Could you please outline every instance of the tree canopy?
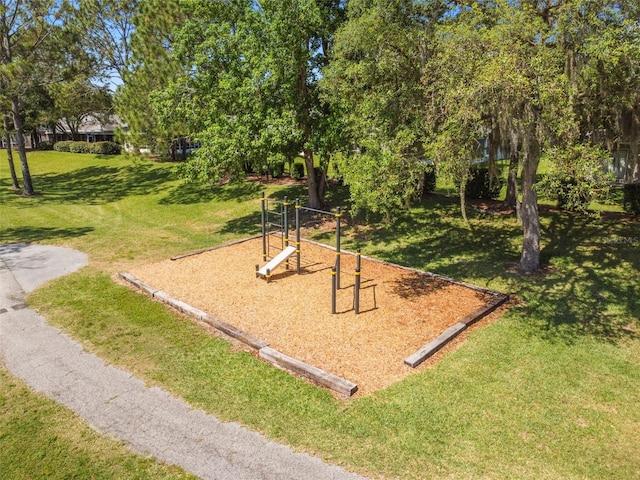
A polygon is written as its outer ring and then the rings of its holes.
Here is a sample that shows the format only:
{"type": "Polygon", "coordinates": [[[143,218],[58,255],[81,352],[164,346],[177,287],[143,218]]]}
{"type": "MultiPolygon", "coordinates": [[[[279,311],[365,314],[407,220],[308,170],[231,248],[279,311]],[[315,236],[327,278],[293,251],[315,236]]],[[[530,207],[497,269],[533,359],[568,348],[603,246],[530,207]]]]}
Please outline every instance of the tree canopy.
{"type": "MultiPolygon", "coordinates": [[[[329,95],[346,103],[353,141],[364,149],[346,161],[345,175],[355,202],[371,209],[398,208],[401,197],[410,195],[416,183],[410,168],[416,168],[411,159],[422,155],[435,163],[440,173],[459,178],[461,186],[471,165],[479,158],[478,143],[484,136],[513,156],[519,165],[521,184],[521,217],[523,226],[522,271],[531,273],[540,267],[540,226],[538,214],[536,181],[540,159],[544,153],[557,168],[550,170],[557,178],[573,177],[581,187],[597,176],[603,156],[603,144],[628,143],[631,153],[627,166],[629,179],[637,179],[637,95],[638,31],[636,2],[565,0],[550,1],[438,2],[382,0],[350,1],[348,22],[336,34],[335,60],[326,78],[329,95]]],[[[574,195],[585,193],[576,187],[574,195]]]]}
{"type": "Polygon", "coordinates": [[[388,214],[409,204],[420,190],[424,173],[429,167],[458,181],[463,206],[465,178],[489,138],[491,167],[498,151],[510,159],[509,201],[517,204],[523,228],[521,269],[529,274],[540,267],[540,226],[537,203],[538,191],[560,192],[570,205],[597,192],[605,179],[599,165],[615,149],[627,151],[625,180],[640,181],[640,85],[638,66],[640,59],[639,0],[497,0],[493,1],[393,0],[85,0],[78,2],[0,0],[0,98],[3,114],[11,118],[19,146],[26,195],[34,193],[24,150],[24,124],[46,118],[83,115],[74,99],[86,99],[83,109],[94,108],[101,95],[92,82],[113,75],[119,78],[114,107],[129,127],[125,140],[134,145],[170,149],[180,140],[190,139],[202,145],[181,168],[189,179],[205,181],[242,177],[249,166],[260,171],[302,155],[306,167],[310,207],[321,207],[329,163],[350,188],[354,208],[388,214]],[[538,165],[543,157],[552,165],[544,182],[538,183],[538,165]]]}

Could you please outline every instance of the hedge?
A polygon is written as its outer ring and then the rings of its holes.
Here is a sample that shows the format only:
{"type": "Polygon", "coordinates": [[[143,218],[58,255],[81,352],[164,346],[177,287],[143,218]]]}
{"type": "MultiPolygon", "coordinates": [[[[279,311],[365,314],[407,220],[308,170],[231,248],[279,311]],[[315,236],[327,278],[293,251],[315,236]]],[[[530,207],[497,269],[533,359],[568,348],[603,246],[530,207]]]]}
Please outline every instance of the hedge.
{"type": "Polygon", "coordinates": [[[70,145],[74,142],[70,141],[59,141],[54,144],[53,148],[55,151],[64,152],[70,152],[70,145]]]}
{"type": "Polygon", "coordinates": [[[103,142],[93,142],[95,143],[78,141],[59,141],[53,145],[53,149],[60,152],[81,153],[85,153],[103,155],[115,155],[121,153],[121,146],[116,143],[107,141],[103,142]]]}
{"type": "Polygon", "coordinates": [[[43,142],[38,142],[36,145],[36,149],[39,150],[53,150],[54,146],[53,142],[51,141],[41,141],[43,142]]]}

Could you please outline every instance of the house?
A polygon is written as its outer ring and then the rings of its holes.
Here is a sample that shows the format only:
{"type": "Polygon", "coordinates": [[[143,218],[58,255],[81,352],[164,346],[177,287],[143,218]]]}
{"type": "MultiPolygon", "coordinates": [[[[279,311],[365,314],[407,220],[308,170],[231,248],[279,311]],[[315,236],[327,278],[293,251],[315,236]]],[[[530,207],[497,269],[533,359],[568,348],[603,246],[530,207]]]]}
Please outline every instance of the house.
{"type": "Polygon", "coordinates": [[[123,128],[127,126],[115,115],[102,116],[91,114],[84,117],[75,129],[75,135],[73,130],[66,120],[60,120],[53,129],[49,128],[45,128],[40,131],[40,141],[49,141],[54,143],[63,140],[71,140],[91,142],[111,141],[115,141],[116,129],[123,128]]]}

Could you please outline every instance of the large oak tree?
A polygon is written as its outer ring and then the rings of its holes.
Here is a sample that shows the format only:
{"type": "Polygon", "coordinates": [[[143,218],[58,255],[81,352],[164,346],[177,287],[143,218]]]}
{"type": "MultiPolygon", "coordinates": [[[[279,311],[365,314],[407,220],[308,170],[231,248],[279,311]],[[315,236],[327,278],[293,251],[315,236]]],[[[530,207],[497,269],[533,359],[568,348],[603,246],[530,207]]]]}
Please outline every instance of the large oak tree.
{"type": "Polygon", "coordinates": [[[172,125],[182,122],[185,132],[203,145],[189,162],[185,170],[189,177],[210,180],[227,175],[241,175],[245,164],[264,165],[274,161],[288,161],[302,152],[308,175],[309,205],[316,208],[321,206],[324,185],[322,175],[318,175],[314,147],[320,147],[326,154],[333,144],[318,137],[336,133],[327,124],[327,118],[332,115],[331,107],[319,99],[318,83],[329,60],[328,54],[334,30],[341,20],[342,2],[335,0],[264,0],[198,1],[189,2],[191,14],[183,26],[175,30],[174,57],[178,61],[182,74],[173,79],[167,87],[154,92],[152,100],[161,124],[172,125]]]}

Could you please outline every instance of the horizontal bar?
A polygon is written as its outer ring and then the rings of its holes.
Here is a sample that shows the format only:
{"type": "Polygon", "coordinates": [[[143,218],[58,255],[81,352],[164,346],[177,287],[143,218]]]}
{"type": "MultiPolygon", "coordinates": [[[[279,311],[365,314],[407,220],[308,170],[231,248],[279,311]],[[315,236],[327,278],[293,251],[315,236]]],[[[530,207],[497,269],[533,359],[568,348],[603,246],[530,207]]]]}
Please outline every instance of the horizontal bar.
{"type": "Polygon", "coordinates": [[[336,214],[333,212],[316,209],[309,207],[299,207],[303,210],[314,212],[322,214],[330,215],[334,216],[336,214]]]}

